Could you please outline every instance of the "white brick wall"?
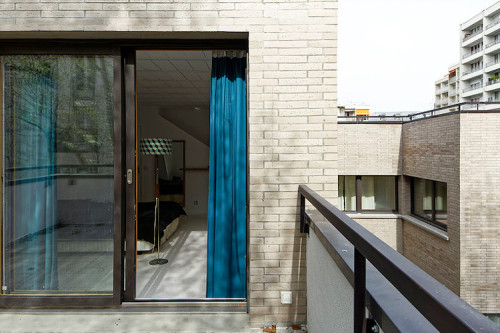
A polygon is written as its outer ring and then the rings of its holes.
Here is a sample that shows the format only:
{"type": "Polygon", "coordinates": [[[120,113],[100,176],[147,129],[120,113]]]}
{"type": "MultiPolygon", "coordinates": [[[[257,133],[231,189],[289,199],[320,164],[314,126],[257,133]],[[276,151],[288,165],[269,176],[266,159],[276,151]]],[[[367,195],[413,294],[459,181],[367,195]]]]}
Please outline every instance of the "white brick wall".
{"type": "Polygon", "coordinates": [[[460,292],[462,298],[484,313],[500,313],[500,197],[498,193],[500,186],[500,130],[500,114],[460,114],[461,140],[460,150],[461,158],[460,163],[461,233],[460,292]]]}
{"type": "Polygon", "coordinates": [[[402,149],[402,124],[338,124],[338,157],[339,175],[400,175],[402,172],[402,162],[403,158],[402,149]]]}
{"type": "MultiPolygon", "coordinates": [[[[36,32],[66,31],[70,32],[144,32],[142,37],[148,38],[147,32],[167,32],[165,38],[180,37],[175,32],[192,32],[188,37],[196,38],[216,36],[199,32],[248,32],[249,44],[249,92],[250,244],[250,281],[249,300],[252,327],[260,327],[266,323],[304,323],[306,307],[304,236],[298,234],[298,184],[307,184],[334,202],[337,195],[337,127],[336,122],[337,0],[295,0],[276,2],[261,0],[134,0],[14,0],[0,4],[0,36],[4,38],[25,37],[37,38],[36,32]],[[291,306],[280,305],[280,291],[293,291],[294,298],[291,306]]],[[[113,36],[100,33],[99,36],[113,36]]]]}

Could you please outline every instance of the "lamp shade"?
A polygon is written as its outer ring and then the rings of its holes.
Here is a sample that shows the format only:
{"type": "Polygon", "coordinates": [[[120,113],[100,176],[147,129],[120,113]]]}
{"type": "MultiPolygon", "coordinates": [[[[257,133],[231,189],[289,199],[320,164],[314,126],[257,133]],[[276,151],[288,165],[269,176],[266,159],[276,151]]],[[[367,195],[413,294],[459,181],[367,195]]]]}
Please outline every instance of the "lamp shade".
{"type": "Polygon", "coordinates": [[[154,138],[146,138],[140,140],[140,153],[146,155],[172,155],[172,140],[168,139],[154,138]]]}

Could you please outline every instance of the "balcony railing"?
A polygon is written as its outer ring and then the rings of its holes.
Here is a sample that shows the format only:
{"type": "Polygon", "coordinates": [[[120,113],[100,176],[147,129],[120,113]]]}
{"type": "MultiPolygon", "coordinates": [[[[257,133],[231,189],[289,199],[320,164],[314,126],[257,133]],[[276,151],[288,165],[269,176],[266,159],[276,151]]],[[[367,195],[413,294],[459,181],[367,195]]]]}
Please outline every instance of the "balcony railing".
{"type": "Polygon", "coordinates": [[[462,59],[464,59],[477,53],[482,51],[483,49],[483,47],[479,47],[478,49],[471,51],[471,52],[464,55],[463,55],[462,59]]]}
{"type": "Polygon", "coordinates": [[[487,44],[486,47],[487,48],[491,47],[499,43],[500,43],[500,39],[498,40],[496,40],[492,42],[487,44]]]}
{"type": "Polygon", "coordinates": [[[474,69],[467,72],[464,72],[462,76],[463,77],[470,74],[477,72],[483,69],[483,66],[479,66],[479,67],[474,69]]]}
{"type": "Polygon", "coordinates": [[[470,91],[475,90],[481,88],[482,88],[483,84],[481,83],[476,83],[478,84],[471,85],[471,86],[464,89],[463,90],[464,93],[470,91]]]}
{"type": "Polygon", "coordinates": [[[298,190],[300,197],[300,232],[309,233],[311,229],[315,236],[310,239],[326,249],[327,254],[321,254],[323,258],[328,255],[353,289],[353,305],[350,311],[335,307],[329,310],[349,312],[352,319],[353,332],[357,333],[366,332],[374,326],[372,320],[367,330],[366,308],[370,312],[375,322],[386,332],[481,332],[500,332],[500,328],[443,285],[353,220],[307,186],[300,185],[298,190]],[[320,213],[319,220],[312,216],[305,208],[306,200],[320,213]]]}
{"type": "MultiPolygon", "coordinates": [[[[468,112],[471,110],[478,111],[500,111],[500,103],[496,102],[463,102],[461,103],[451,104],[447,106],[438,108],[431,110],[415,113],[390,115],[364,116],[337,116],[338,123],[345,124],[368,123],[404,123],[428,118],[440,116],[453,113],[459,113],[465,110],[468,112]]],[[[437,100],[438,104],[443,104],[438,101],[437,100]]]]}
{"type": "Polygon", "coordinates": [[[449,84],[455,83],[457,80],[457,76],[452,77],[454,78],[449,79],[449,84]]]}
{"type": "Polygon", "coordinates": [[[486,29],[488,29],[500,23],[500,19],[499,19],[495,20],[496,21],[489,23],[487,26],[486,24],[486,29]]]}
{"type": "Polygon", "coordinates": [[[464,42],[473,37],[479,34],[484,30],[482,28],[470,34],[465,37],[464,36],[463,42],[464,42]]]}
{"type": "Polygon", "coordinates": [[[487,80],[489,81],[485,84],[488,86],[498,83],[500,83],[500,78],[499,78],[492,80],[487,80]]]}
{"type": "Polygon", "coordinates": [[[500,59],[496,59],[498,60],[495,60],[491,62],[486,63],[486,68],[490,67],[496,64],[500,63],[500,59]]]}

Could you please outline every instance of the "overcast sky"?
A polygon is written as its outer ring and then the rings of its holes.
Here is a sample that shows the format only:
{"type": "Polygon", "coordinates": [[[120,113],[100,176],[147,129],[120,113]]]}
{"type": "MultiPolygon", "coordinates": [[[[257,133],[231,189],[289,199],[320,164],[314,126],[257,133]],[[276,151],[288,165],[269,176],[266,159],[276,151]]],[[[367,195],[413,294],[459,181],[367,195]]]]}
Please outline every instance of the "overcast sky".
{"type": "Polygon", "coordinates": [[[391,112],[423,111],[433,109],[434,97],[434,82],[445,75],[449,67],[459,62],[459,25],[498,1],[491,0],[339,0],[338,29],[338,95],[339,105],[349,104],[368,105],[372,113],[391,112]]]}

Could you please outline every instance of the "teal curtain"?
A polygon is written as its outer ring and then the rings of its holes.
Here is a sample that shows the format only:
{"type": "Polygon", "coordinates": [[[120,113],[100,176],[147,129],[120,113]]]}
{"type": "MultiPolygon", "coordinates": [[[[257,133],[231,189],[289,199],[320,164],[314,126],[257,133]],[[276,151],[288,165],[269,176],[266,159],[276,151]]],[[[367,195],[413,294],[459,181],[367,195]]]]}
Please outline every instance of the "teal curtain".
{"type": "Polygon", "coordinates": [[[12,208],[9,215],[10,220],[7,224],[14,227],[10,234],[15,254],[13,264],[15,268],[14,281],[14,289],[38,291],[58,289],[56,222],[57,185],[56,178],[56,134],[57,84],[50,64],[25,57],[18,57],[6,66],[9,71],[6,91],[10,91],[12,104],[7,109],[11,113],[7,115],[11,128],[7,154],[10,158],[10,179],[6,193],[6,200],[12,208]]]}
{"type": "Polygon", "coordinates": [[[247,188],[246,171],[247,167],[246,128],[246,57],[234,57],[230,54],[220,54],[212,59],[210,122],[209,198],[208,215],[207,274],[207,298],[246,298],[246,192],[247,188]]]}

